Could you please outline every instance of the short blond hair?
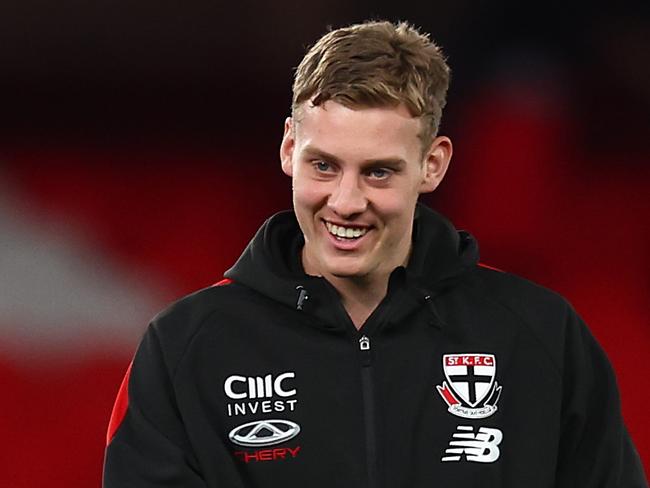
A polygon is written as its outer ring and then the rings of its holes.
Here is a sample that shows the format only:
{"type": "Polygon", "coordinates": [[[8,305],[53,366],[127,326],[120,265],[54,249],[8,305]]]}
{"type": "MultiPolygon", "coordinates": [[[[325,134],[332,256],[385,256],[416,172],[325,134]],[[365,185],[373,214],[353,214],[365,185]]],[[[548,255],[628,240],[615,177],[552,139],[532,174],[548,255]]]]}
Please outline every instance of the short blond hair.
{"type": "Polygon", "coordinates": [[[440,47],[430,40],[428,34],[423,34],[406,22],[395,24],[385,21],[371,21],[330,31],[322,37],[309,49],[296,70],[294,78],[292,108],[294,116],[303,102],[310,101],[313,106],[319,106],[330,99],[350,108],[395,106],[403,103],[412,116],[422,118],[422,129],[420,137],[426,146],[437,135],[450,81],[450,70],[440,47]]]}

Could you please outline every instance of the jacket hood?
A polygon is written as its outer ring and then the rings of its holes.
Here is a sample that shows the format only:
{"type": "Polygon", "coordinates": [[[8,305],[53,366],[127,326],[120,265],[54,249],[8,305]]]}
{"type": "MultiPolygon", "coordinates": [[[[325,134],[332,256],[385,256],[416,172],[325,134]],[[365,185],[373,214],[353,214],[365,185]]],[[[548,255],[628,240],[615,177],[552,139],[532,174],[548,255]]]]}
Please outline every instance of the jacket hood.
{"type": "MultiPolygon", "coordinates": [[[[223,276],[250,288],[280,303],[309,312],[315,313],[319,303],[324,306],[324,301],[331,300],[337,295],[335,289],[321,277],[309,276],[303,270],[300,257],[304,239],[293,211],[284,211],[270,217],[261,227],[235,264],[223,276]]],[[[402,275],[408,286],[426,299],[435,294],[442,288],[451,284],[469,269],[473,268],[478,261],[478,246],[476,240],[466,231],[457,231],[445,217],[419,203],[415,212],[412,253],[406,268],[398,267],[391,275],[391,282],[402,275]]]]}

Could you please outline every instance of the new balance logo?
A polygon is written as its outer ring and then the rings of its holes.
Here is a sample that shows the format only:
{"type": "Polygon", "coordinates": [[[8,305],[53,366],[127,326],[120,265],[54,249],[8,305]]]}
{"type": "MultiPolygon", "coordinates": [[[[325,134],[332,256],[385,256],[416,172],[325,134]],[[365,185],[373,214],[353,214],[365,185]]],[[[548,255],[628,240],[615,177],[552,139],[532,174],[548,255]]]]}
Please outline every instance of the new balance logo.
{"type": "Polygon", "coordinates": [[[453,440],[450,441],[449,446],[445,451],[446,456],[441,458],[442,462],[459,461],[464,456],[466,461],[485,463],[490,463],[495,461],[499,458],[500,454],[499,446],[503,438],[503,434],[499,429],[483,427],[479,428],[478,433],[475,434],[472,426],[458,426],[456,431],[453,435],[453,440]]]}

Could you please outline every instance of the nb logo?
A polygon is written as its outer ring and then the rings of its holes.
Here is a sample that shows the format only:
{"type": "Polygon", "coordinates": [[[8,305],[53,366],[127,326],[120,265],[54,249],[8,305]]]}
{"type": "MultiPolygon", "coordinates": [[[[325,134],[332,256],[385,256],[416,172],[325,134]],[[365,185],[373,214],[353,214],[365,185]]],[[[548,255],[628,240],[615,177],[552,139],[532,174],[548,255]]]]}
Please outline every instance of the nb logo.
{"type": "Polygon", "coordinates": [[[503,438],[503,434],[499,429],[483,427],[480,427],[478,433],[475,434],[472,426],[458,426],[456,431],[453,435],[453,440],[450,441],[449,446],[445,451],[446,456],[442,457],[442,462],[460,461],[463,455],[467,461],[485,463],[490,463],[495,461],[499,458],[500,454],[499,446],[503,438]]]}

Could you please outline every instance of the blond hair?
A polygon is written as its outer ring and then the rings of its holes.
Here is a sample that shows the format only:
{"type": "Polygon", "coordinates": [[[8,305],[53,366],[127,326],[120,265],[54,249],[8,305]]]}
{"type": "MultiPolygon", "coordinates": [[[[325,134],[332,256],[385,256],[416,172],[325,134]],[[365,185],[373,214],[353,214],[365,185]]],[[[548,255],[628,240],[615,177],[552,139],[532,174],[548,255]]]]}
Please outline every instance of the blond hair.
{"type": "Polygon", "coordinates": [[[293,86],[292,110],[295,117],[301,105],[308,100],[314,106],[319,106],[330,99],[350,108],[395,106],[403,103],[412,116],[422,118],[422,129],[419,135],[425,145],[429,144],[438,131],[450,79],[450,70],[440,48],[424,34],[405,22],[395,24],[385,21],[371,21],[330,31],[322,37],[309,49],[296,70],[293,86]]]}

